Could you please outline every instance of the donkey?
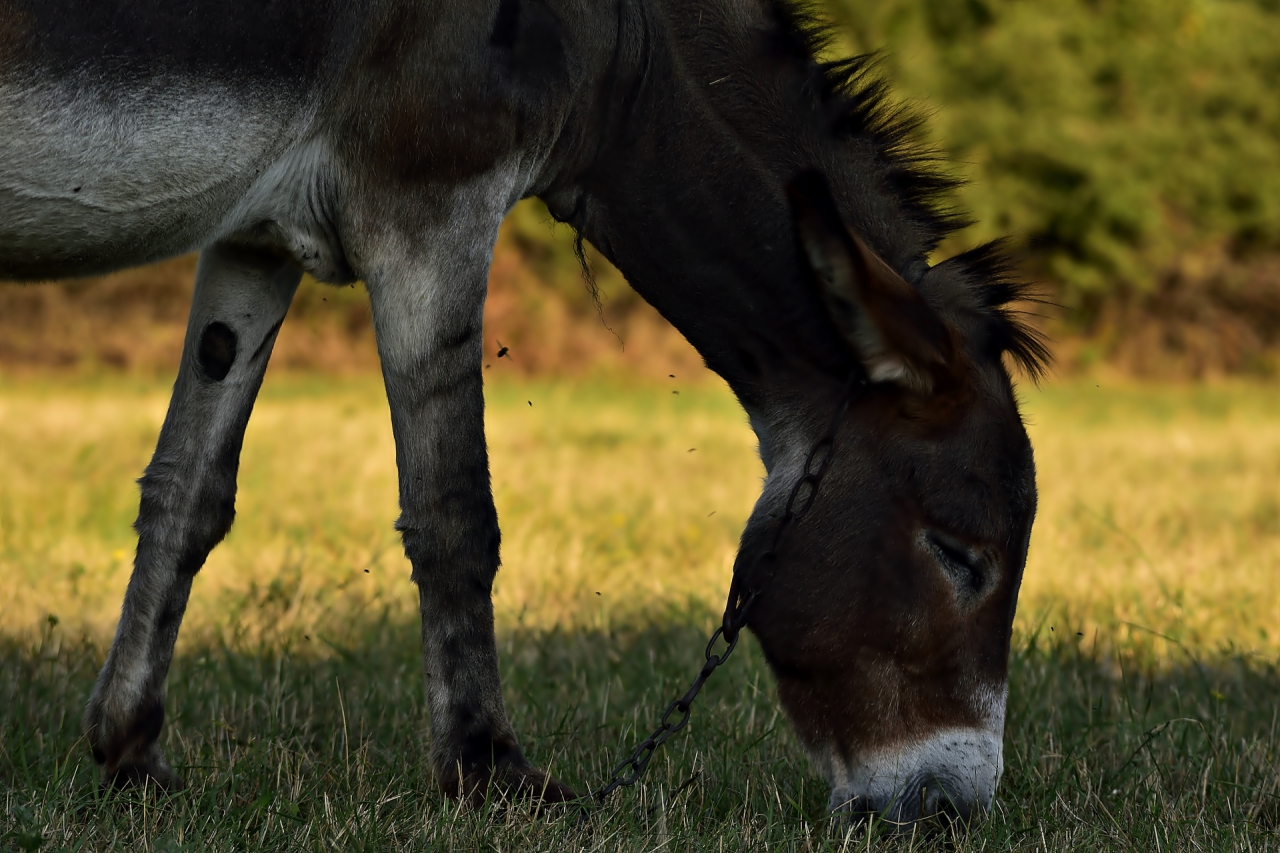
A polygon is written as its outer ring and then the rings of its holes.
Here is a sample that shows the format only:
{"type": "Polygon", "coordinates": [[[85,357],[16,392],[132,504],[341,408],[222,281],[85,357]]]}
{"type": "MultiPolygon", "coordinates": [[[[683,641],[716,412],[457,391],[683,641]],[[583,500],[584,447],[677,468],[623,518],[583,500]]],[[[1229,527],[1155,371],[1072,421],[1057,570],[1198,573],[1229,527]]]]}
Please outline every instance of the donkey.
{"type": "Polygon", "coordinates": [[[500,550],[482,421],[482,315],[490,256],[502,217],[519,198],[533,195],[606,255],[730,385],[746,411],[769,476],[742,536],[735,583],[753,599],[747,620],[777,678],[780,701],[831,792],[830,807],[907,821],[942,812],[968,816],[989,808],[1000,773],[1011,625],[1035,507],[1034,459],[1017,408],[1007,359],[1038,376],[1047,351],[1011,307],[1025,292],[990,245],[930,266],[929,255],[961,223],[942,206],[952,184],[910,142],[914,125],[891,107],[868,58],[823,63],[824,29],[790,0],[0,0],[0,278],[29,281],[100,273],[201,250],[181,365],[155,453],[141,480],[137,554],[116,634],[83,720],[104,784],[181,785],[161,749],[166,677],[193,578],[232,524],[242,437],[279,328],[304,270],[325,283],[367,283],[397,450],[401,535],[419,593],[433,768],[446,794],[468,799],[494,792],[567,800],[575,793],[533,766],[522,753],[501,696],[491,596],[500,550]],[[834,453],[811,509],[780,542],[770,572],[756,571],[808,455],[838,410],[834,453]]]}

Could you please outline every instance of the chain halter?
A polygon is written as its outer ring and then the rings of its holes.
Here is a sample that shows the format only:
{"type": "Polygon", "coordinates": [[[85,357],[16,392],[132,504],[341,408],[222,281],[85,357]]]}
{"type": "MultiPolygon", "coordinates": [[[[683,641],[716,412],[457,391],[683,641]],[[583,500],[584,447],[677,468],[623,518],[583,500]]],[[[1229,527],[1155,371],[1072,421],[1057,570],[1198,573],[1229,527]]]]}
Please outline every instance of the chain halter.
{"type": "Polygon", "coordinates": [[[726,662],[735,649],[753,603],[771,584],[777,568],[777,553],[790,528],[810,511],[816,499],[820,485],[834,456],[836,435],[852,402],[866,386],[867,380],[861,370],[855,370],[846,381],[838,408],[826,432],[809,450],[800,476],[792,487],[769,549],[759,555],[753,563],[750,571],[751,585],[747,585],[736,563],[722,623],[711,636],[704,653],[705,663],[686,692],[667,707],[660,718],[658,727],[615,767],[608,782],[581,802],[584,810],[593,804],[599,807],[617,788],[634,786],[643,776],[656,752],[668,739],[687,725],[691,716],[692,704],[713,672],[726,662]],[[722,653],[716,655],[713,650],[722,638],[728,645],[722,653]]]}

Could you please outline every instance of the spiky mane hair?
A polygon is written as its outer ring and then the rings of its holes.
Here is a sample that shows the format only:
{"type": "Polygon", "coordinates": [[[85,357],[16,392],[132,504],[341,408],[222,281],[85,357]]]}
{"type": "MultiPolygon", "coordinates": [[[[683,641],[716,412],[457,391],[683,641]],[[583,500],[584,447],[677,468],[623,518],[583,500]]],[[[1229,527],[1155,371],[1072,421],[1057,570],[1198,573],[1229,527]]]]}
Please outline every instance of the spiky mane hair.
{"type": "MultiPolygon", "coordinates": [[[[870,143],[880,163],[883,177],[902,205],[903,212],[926,234],[925,252],[932,252],[945,238],[972,223],[969,217],[952,205],[955,191],[964,183],[948,170],[940,152],[920,145],[922,116],[891,98],[890,85],[879,69],[880,55],[875,53],[827,61],[819,60],[835,40],[835,27],[821,18],[809,0],[766,0],[777,23],[774,48],[808,68],[810,88],[828,118],[834,136],[870,143]]],[[[1045,303],[1035,286],[1018,276],[1007,249],[1007,240],[1000,239],[974,248],[936,265],[958,272],[958,278],[967,283],[974,305],[988,320],[987,345],[992,356],[1007,355],[1031,380],[1038,381],[1045,375],[1052,358],[1044,335],[1024,319],[1028,315],[1014,307],[1019,303],[1045,303]]]]}

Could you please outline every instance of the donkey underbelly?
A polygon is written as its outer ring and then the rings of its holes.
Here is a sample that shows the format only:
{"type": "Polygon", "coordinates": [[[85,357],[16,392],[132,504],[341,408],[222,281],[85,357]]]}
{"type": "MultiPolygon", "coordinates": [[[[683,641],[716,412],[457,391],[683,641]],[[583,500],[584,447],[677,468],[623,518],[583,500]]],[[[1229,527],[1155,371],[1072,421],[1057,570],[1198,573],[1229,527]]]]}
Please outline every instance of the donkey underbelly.
{"type": "Polygon", "coordinates": [[[208,243],[224,226],[228,214],[291,140],[297,104],[274,103],[269,96],[248,96],[206,85],[197,91],[178,81],[153,81],[130,89],[98,90],[70,81],[24,87],[0,84],[0,279],[34,280],[99,273],[152,261],[195,249],[208,243]]]}

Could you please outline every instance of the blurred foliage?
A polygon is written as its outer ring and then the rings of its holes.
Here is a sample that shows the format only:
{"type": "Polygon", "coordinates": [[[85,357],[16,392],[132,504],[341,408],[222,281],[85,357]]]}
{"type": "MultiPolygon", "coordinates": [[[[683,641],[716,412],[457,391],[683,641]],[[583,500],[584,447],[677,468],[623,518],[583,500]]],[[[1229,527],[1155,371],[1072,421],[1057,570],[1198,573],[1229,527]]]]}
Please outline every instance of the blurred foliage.
{"type": "Polygon", "coordinates": [[[1115,291],[1150,293],[1186,253],[1217,251],[1243,264],[1280,246],[1280,0],[834,0],[823,1],[845,40],[839,47],[861,52],[884,49],[886,73],[903,96],[932,112],[930,137],[969,181],[959,200],[978,223],[957,239],[957,246],[1008,234],[1023,243],[1038,272],[1060,288],[1060,299],[1077,320],[1086,320],[1115,291]]]}

